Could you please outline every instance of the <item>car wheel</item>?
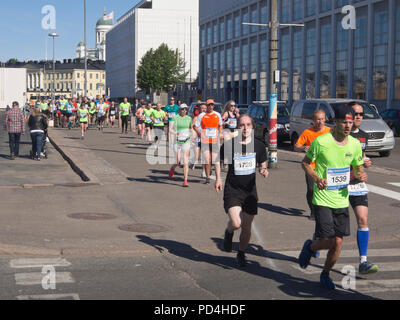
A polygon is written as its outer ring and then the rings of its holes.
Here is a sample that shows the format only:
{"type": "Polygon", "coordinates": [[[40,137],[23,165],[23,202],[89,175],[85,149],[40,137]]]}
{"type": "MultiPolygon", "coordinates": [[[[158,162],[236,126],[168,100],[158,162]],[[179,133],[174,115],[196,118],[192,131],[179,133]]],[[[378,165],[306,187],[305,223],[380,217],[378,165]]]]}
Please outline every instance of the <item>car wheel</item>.
{"type": "Polygon", "coordinates": [[[291,142],[292,150],[294,150],[294,147],[298,139],[298,135],[295,133],[293,133],[291,138],[291,142]]]}
{"type": "Polygon", "coordinates": [[[380,156],[383,157],[389,157],[391,153],[391,151],[382,151],[384,152],[379,152],[380,156]]]}

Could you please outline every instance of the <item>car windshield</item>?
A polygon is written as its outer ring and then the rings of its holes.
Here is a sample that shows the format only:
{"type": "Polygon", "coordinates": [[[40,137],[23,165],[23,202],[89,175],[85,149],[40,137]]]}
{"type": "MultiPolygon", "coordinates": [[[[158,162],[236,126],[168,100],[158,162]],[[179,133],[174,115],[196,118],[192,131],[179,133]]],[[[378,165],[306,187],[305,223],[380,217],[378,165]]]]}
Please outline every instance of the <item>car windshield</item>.
{"type": "MultiPolygon", "coordinates": [[[[278,118],[287,118],[291,115],[290,114],[285,104],[279,104],[278,102],[278,111],[277,109],[278,114],[278,118]]],[[[261,104],[261,106],[265,108],[267,111],[269,104],[261,104]]]]}
{"type": "MultiPolygon", "coordinates": [[[[364,119],[380,119],[380,117],[374,109],[367,103],[364,102],[359,104],[363,105],[362,106],[364,110],[364,119]]],[[[342,103],[332,103],[334,104],[330,104],[336,113],[336,109],[337,110],[347,104],[342,103]]]]}

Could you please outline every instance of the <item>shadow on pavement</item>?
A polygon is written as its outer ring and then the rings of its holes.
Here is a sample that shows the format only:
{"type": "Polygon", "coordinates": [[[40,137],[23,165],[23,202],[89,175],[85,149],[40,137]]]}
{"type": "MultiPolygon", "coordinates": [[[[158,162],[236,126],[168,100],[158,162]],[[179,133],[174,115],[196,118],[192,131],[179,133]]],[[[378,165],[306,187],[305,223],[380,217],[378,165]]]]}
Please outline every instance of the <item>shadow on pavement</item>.
{"type": "MultiPolygon", "coordinates": [[[[199,251],[187,244],[171,240],[158,239],[154,239],[144,235],[136,235],[139,241],[153,247],[163,254],[165,250],[176,256],[196,262],[205,262],[218,267],[229,270],[237,269],[252,275],[272,280],[281,284],[277,286],[282,292],[289,296],[302,299],[311,298],[339,299],[343,300],[352,299],[373,299],[375,298],[353,291],[328,291],[321,288],[318,282],[292,276],[288,274],[270,269],[263,266],[258,262],[249,260],[246,268],[238,268],[234,257],[219,256],[199,251]]],[[[288,259],[294,259],[289,256],[288,259]]]]}
{"type": "Polygon", "coordinates": [[[283,215],[292,216],[294,216],[308,218],[308,216],[304,216],[305,210],[298,209],[294,208],[286,208],[265,203],[259,203],[258,206],[259,208],[275,213],[283,215]]]}

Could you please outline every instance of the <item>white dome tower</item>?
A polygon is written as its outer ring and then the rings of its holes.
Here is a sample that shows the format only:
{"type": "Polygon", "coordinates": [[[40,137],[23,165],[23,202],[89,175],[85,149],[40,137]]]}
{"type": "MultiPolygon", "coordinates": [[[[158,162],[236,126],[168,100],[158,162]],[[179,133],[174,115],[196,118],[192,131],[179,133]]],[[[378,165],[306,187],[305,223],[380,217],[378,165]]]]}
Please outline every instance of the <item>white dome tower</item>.
{"type": "Polygon", "coordinates": [[[80,41],[77,46],[76,53],[76,58],[84,58],[85,56],[85,46],[83,41],[80,41]]]}
{"type": "Polygon", "coordinates": [[[113,12],[107,15],[106,14],[106,8],[104,11],[104,16],[97,21],[96,26],[96,48],[98,51],[98,58],[101,60],[105,60],[105,56],[106,48],[105,50],[106,42],[106,33],[112,29],[114,24],[113,22],[113,18],[114,16],[113,12]]]}

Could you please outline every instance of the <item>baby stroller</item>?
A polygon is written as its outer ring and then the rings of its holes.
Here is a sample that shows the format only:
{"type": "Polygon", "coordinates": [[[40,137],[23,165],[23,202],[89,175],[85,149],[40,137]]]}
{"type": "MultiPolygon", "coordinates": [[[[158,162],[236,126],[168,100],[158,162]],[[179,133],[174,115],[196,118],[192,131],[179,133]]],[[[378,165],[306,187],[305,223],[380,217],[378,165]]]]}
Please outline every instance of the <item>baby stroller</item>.
{"type": "MultiPolygon", "coordinates": [[[[44,130],[44,134],[42,143],[41,158],[43,158],[43,156],[46,160],[48,157],[48,144],[50,141],[48,137],[48,133],[47,130],[48,129],[44,130]]],[[[33,159],[34,159],[34,156],[32,148],[30,151],[30,158],[33,159]]]]}

